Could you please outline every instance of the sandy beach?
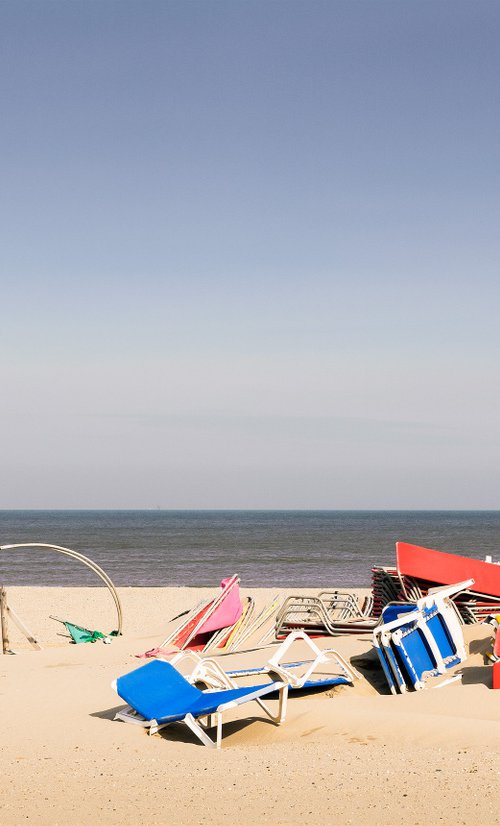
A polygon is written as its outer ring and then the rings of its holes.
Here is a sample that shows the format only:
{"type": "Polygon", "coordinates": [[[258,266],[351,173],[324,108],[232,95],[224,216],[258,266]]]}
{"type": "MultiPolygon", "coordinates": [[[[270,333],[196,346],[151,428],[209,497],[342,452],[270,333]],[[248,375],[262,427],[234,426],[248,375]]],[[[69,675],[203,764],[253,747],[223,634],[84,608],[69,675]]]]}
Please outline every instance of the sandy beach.
{"type": "MultiPolygon", "coordinates": [[[[491,631],[485,625],[465,628],[470,652],[460,683],[395,697],[388,695],[367,636],[323,639],[321,647],[335,647],[357,666],[364,677],[355,685],[289,697],[287,721],[279,729],[266,720],[255,703],[241,708],[225,726],[222,751],[204,749],[184,726],[175,725],[150,738],[142,728],[113,721],[114,712],[123,705],[110,687],[111,680],[141,664],[134,655],[161,642],[169,627],[168,619],[213,591],[188,588],[119,588],[124,614],[124,635],[110,644],[69,645],[63,626],[49,619],[50,613],[110,632],[116,619],[109,593],[104,588],[8,588],[9,601],[43,646],[42,652],[31,651],[11,626],[11,645],[19,654],[0,657],[2,791],[0,798],[0,822],[6,826],[28,823],[54,826],[70,821],[77,824],[218,824],[229,821],[240,824],[291,824],[321,822],[341,824],[500,824],[500,693],[491,690],[491,670],[483,661],[491,631]]],[[[275,591],[262,589],[251,592],[262,605],[275,591]]],[[[262,653],[245,654],[245,663],[262,662],[262,653]]]]}
{"type": "Polygon", "coordinates": [[[500,628],[494,627],[500,606],[499,318],[500,0],[0,0],[2,101],[1,340],[0,373],[0,826],[500,826],[500,688],[500,628]],[[174,643],[169,638],[186,614],[190,622],[177,643],[242,644],[235,653],[208,649],[213,680],[196,682],[192,663],[144,656],[174,643]],[[288,672],[302,668],[311,642],[303,636],[280,664],[271,661],[288,631],[304,623],[316,638],[316,686],[295,686],[288,672]],[[245,637],[251,622],[272,604],[266,625],[245,637]],[[324,596],[285,607],[284,596],[324,596]],[[80,627],[84,639],[73,641],[66,623],[80,627]]]}

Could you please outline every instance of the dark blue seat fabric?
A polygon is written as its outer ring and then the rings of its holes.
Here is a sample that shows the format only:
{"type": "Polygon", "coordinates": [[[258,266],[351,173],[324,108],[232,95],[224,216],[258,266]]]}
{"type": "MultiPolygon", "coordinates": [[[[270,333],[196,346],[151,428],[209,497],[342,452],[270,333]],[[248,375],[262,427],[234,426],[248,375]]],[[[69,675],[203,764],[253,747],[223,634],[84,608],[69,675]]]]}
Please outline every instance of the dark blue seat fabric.
{"type": "MultiPolygon", "coordinates": [[[[422,628],[415,623],[410,623],[402,626],[403,635],[397,642],[393,641],[407,667],[411,683],[415,683],[423,679],[425,675],[437,675],[439,671],[439,663],[422,628]]],[[[455,643],[444,618],[435,607],[423,607],[422,612],[422,617],[438,649],[440,658],[444,661],[446,668],[450,668],[460,662],[460,658],[457,654],[457,647],[455,643]]]]}
{"type": "Polygon", "coordinates": [[[384,624],[391,622],[406,613],[410,613],[417,610],[417,607],[415,603],[389,603],[383,608],[381,617],[384,624]]]}
{"type": "Polygon", "coordinates": [[[196,718],[215,713],[220,705],[230,702],[243,702],[246,698],[251,700],[251,695],[269,693],[276,689],[274,684],[263,685],[216,691],[203,691],[192,685],[169,663],[159,660],[154,660],[116,680],[117,694],[147,720],[155,720],[159,723],[174,722],[184,719],[188,713],[196,718]]]}
{"type": "Polygon", "coordinates": [[[298,690],[321,687],[333,687],[339,685],[350,685],[352,684],[350,680],[341,676],[335,676],[333,677],[326,677],[322,678],[320,677],[316,678],[312,677],[305,681],[304,685],[296,688],[298,690]]]}

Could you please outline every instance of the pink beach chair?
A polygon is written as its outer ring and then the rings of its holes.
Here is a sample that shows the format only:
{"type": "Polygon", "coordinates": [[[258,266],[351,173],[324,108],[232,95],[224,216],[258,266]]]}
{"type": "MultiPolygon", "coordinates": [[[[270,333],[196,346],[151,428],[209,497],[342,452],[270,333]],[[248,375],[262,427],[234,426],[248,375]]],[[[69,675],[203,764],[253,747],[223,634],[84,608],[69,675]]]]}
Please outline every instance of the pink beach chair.
{"type": "Polygon", "coordinates": [[[144,658],[170,655],[179,650],[202,650],[214,634],[225,628],[230,629],[239,619],[243,611],[239,591],[239,578],[236,574],[221,581],[219,594],[214,598],[199,604],[188,614],[180,625],[162,642],[160,646],[137,656],[144,658]],[[173,650],[166,647],[173,646],[173,650]]]}

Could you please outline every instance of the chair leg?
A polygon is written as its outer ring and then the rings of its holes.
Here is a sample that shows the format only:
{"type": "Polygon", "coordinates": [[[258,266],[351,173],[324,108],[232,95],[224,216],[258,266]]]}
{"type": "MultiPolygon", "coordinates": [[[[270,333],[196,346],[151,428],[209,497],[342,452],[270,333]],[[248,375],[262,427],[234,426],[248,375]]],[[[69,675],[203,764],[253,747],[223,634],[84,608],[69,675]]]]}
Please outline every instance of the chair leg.
{"type": "Polygon", "coordinates": [[[222,714],[220,711],[217,715],[217,724],[216,745],[216,749],[220,749],[222,745],[222,714]]]}
{"type": "Polygon", "coordinates": [[[289,686],[285,685],[279,692],[279,703],[277,721],[277,725],[279,725],[285,721],[287,709],[287,705],[289,686]]]}
{"type": "Polygon", "coordinates": [[[217,739],[215,743],[203,729],[191,714],[186,715],[183,721],[201,742],[206,746],[210,748],[221,748],[222,728],[222,716],[219,712],[217,723],[217,739]]]}
{"type": "Polygon", "coordinates": [[[279,691],[279,703],[277,715],[274,715],[269,708],[260,698],[255,698],[258,704],[276,725],[280,725],[285,720],[287,707],[288,689],[288,685],[284,685],[279,691]]]}

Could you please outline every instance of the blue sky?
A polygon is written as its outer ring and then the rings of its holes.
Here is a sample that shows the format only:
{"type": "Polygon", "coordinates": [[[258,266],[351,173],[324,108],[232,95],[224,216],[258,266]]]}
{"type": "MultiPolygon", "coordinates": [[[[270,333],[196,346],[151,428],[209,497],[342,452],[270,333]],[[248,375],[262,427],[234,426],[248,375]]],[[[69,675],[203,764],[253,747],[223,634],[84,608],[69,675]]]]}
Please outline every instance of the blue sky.
{"type": "Polygon", "coordinates": [[[499,482],[499,286],[500,7],[497,2],[355,0],[143,2],[4,2],[0,3],[0,73],[2,89],[0,258],[2,289],[0,507],[296,507],[343,508],[496,507],[499,482]]]}

